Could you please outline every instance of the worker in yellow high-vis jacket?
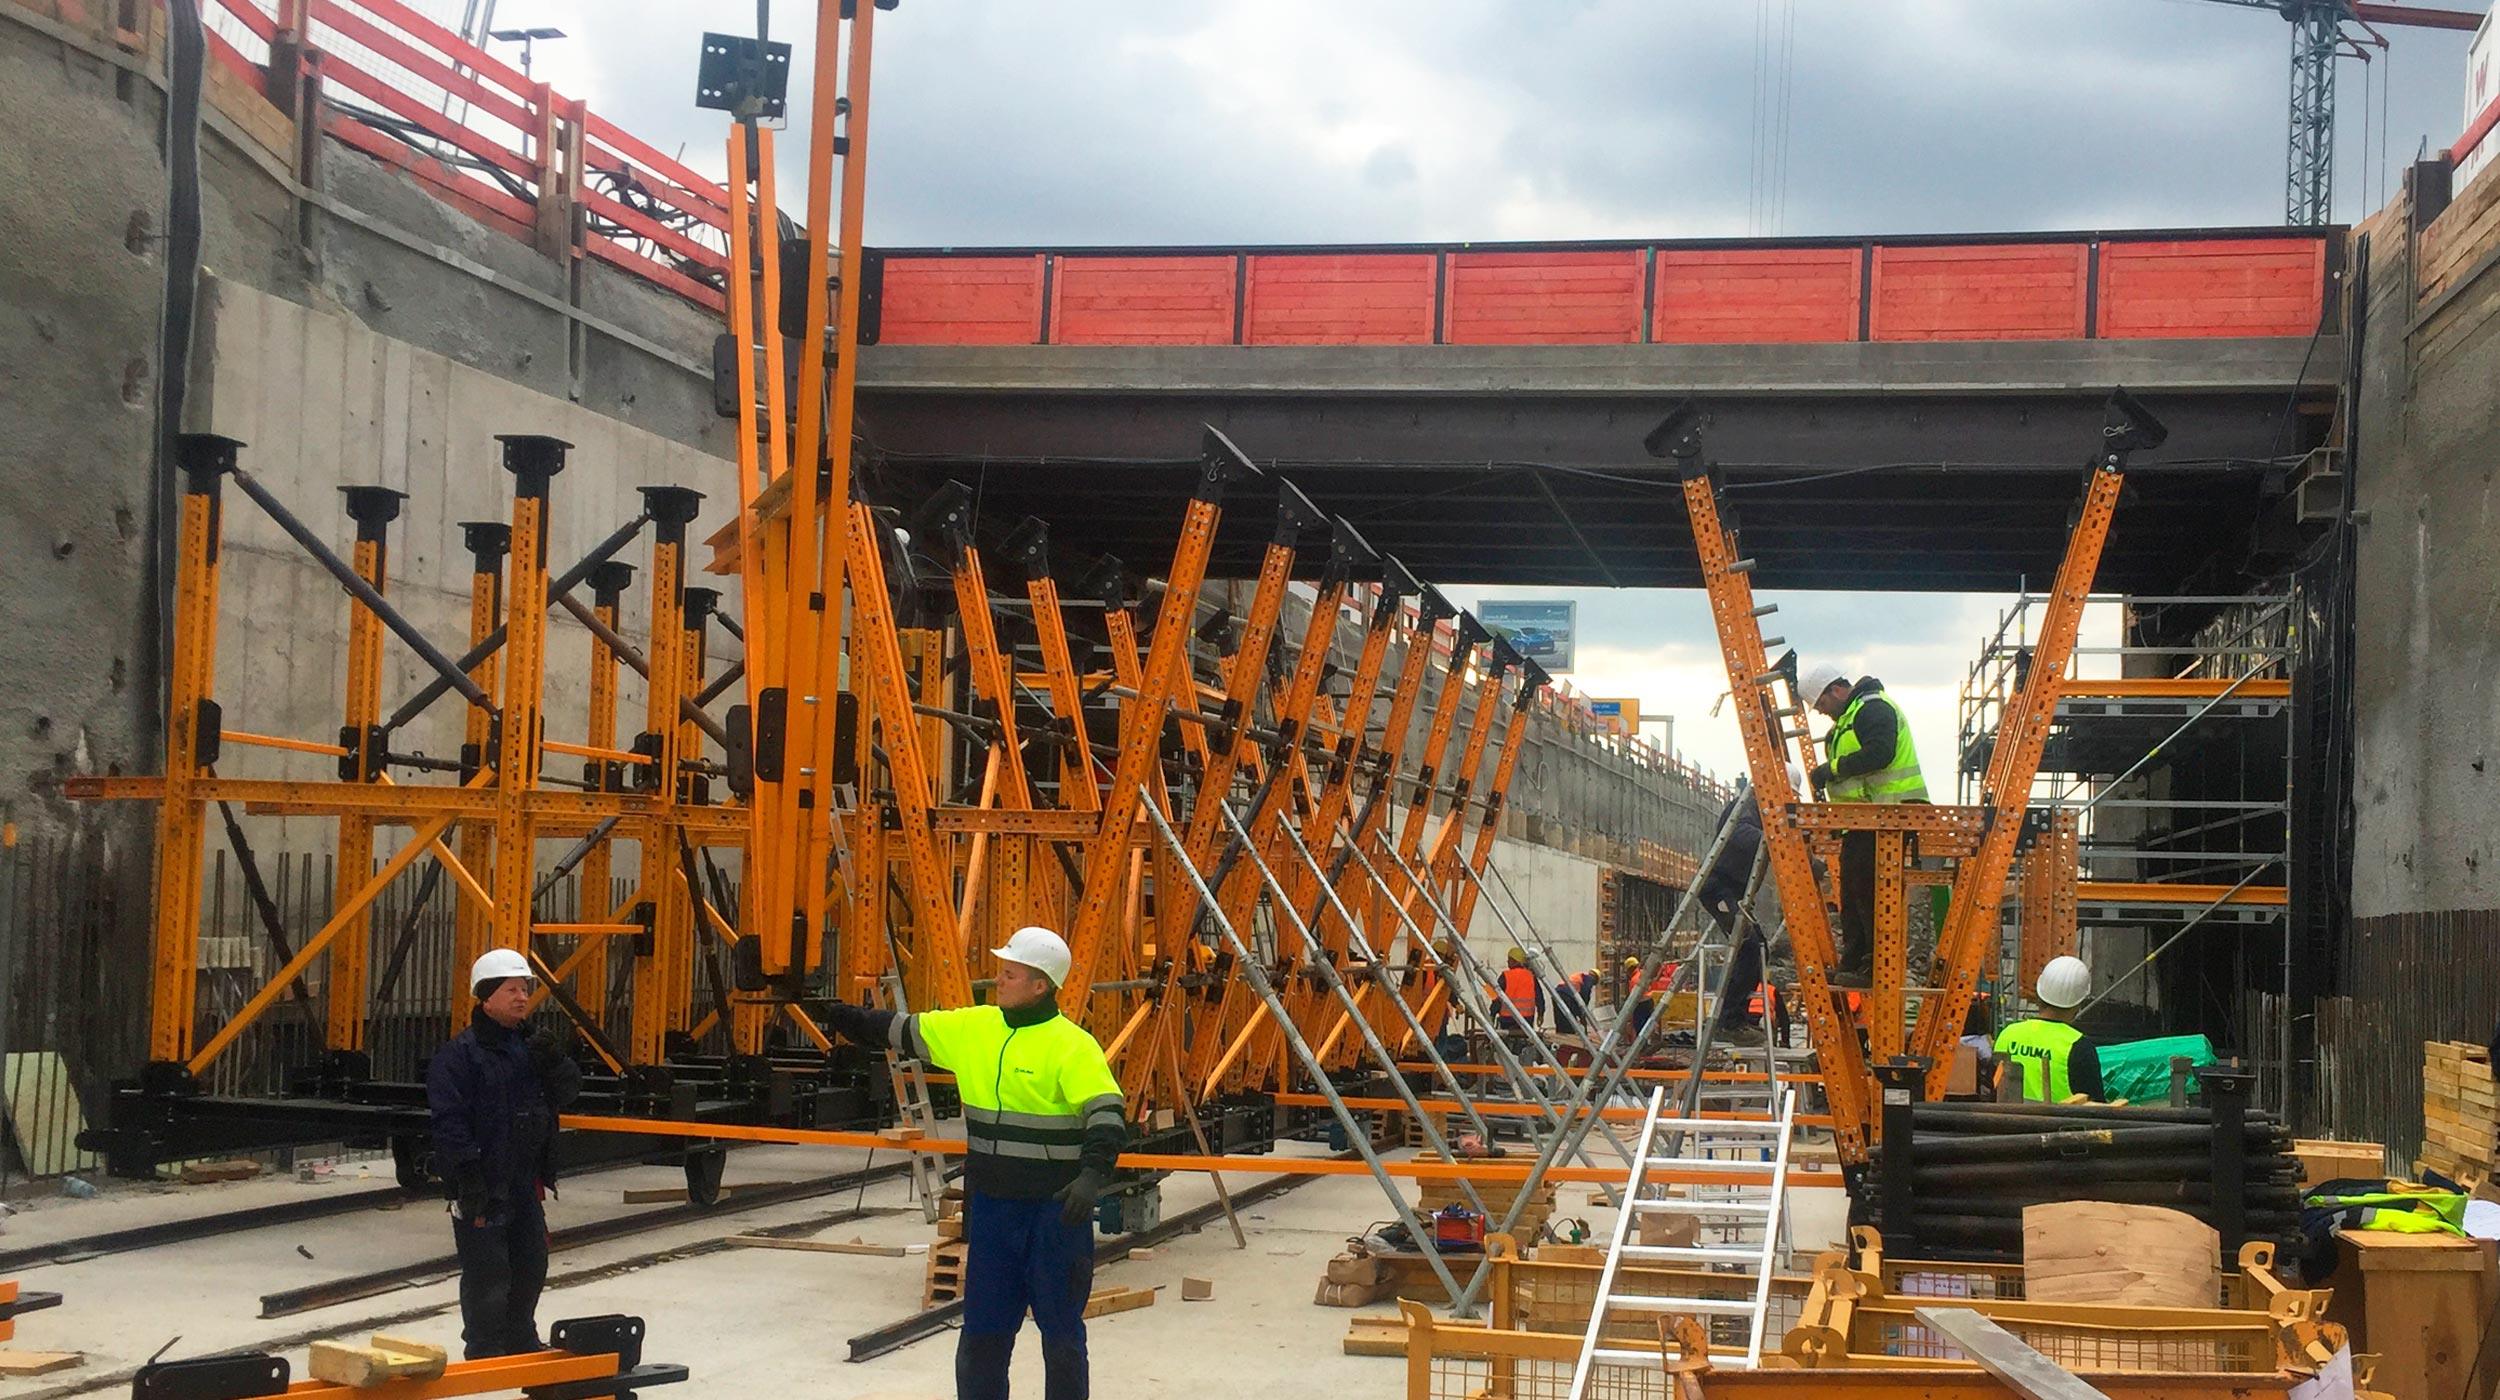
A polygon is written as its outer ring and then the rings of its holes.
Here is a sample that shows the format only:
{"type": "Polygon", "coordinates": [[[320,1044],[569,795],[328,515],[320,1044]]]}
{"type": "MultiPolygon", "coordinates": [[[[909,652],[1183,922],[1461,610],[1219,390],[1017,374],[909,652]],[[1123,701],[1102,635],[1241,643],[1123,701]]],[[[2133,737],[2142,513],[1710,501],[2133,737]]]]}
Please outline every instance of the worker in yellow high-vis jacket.
{"type": "MultiPolygon", "coordinates": [[[[1831,758],[1808,773],[1809,784],[1820,800],[1841,803],[1926,803],[1928,797],[1907,718],[1874,676],[1852,680],[1837,668],[1824,666],[1805,676],[1798,693],[1813,708],[1835,722],[1826,737],[1831,758]]],[[[1840,898],[1840,946],[1831,985],[1854,989],[1870,988],[1873,968],[1876,832],[1848,831],[1841,841],[1840,898]]]]}
{"type": "Polygon", "coordinates": [[[994,1005],[905,1014],[834,1003],[827,1024],[846,1039],[924,1060],[954,1074],[967,1128],[965,1310],[957,1357],[957,1394],[964,1400],[1005,1400],[1015,1339],[1028,1310],[1041,1333],[1047,1400],[1086,1400],[1089,1380],[1083,1312],[1092,1289],[1092,1214],[1110,1182],[1127,1133],[1124,1100],[1098,1041],[1060,1013],[1055,996],[1073,961],[1066,941],[1048,929],[1026,926],[1000,948],[994,1005]]]}
{"type": "Polygon", "coordinates": [[[2040,1015],[2004,1026],[1993,1042],[2001,1076],[2020,1075],[2021,1099],[2060,1104],[2076,1093],[2098,1101],[2107,1096],[2095,1042],[2071,1023],[2090,990],[2090,971],[2082,959],[2069,955],[2050,959],[2037,979],[2035,994],[2043,1009],[2040,1015]]]}

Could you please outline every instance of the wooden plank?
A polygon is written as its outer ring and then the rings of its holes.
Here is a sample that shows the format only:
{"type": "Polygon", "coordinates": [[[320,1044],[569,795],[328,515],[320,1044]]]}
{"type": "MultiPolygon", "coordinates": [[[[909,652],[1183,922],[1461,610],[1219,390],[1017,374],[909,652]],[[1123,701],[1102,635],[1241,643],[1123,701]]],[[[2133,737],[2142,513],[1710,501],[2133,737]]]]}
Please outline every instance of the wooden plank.
{"type": "Polygon", "coordinates": [[[2128,1304],[2137,1306],[2210,1307],[2220,1295],[2220,1237],[2214,1228],[2183,1212],[2162,1207],[2085,1201],[2028,1206],[2023,1213],[2024,1297],[2035,1302],[2128,1304]]]}
{"type": "Polygon", "coordinates": [[[1098,1290],[1091,1295],[1081,1316],[1087,1320],[1115,1313],[1134,1310],[1154,1305],[1159,1290],[1159,1286],[1153,1288],[1117,1288],[1098,1290]]]}
{"type": "Polygon", "coordinates": [[[1444,307],[1444,340],[1454,344],[1564,344],[1633,343],[1640,340],[1643,255],[1636,250],[1475,252],[1448,254],[1444,307]]]}
{"type": "Polygon", "coordinates": [[[905,1246],[872,1244],[854,1240],[848,1242],[748,1234],[729,1236],[726,1242],[732,1246],[781,1250],[894,1258],[905,1258],[910,1251],[905,1246]]]}
{"type": "Polygon", "coordinates": [[[2088,1384],[1971,1308],[1921,1307],[1913,1314],[1920,1322],[1949,1338],[1968,1358],[2026,1400],[2109,1400],[2105,1393],[2088,1384]]]}
{"type": "Polygon", "coordinates": [[[1856,248],[1768,249],[1657,250],[1651,340],[1661,343],[1788,343],[1848,341],[1856,339],[1863,258],[1856,248]]]}
{"type": "Polygon", "coordinates": [[[84,1357],[82,1352],[43,1352],[0,1349],[0,1376],[29,1377],[53,1373],[83,1364],[84,1357]]]}
{"type": "Polygon", "coordinates": [[[1057,260],[1049,337],[1054,344],[1228,344],[1233,340],[1235,258],[1220,255],[1151,257],[1062,257],[1057,260]]]}
{"type": "Polygon", "coordinates": [[[1039,254],[1023,257],[973,258],[888,258],[882,263],[878,344],[1033,344],[1041,338],[1043,259],[1039,254]]]}
{"type": "Polygon", "coordinates": [[[1264,254],[1248,257],[1245,275],[1244,343],[1256,345],[1315,344],[1423,344],[1431,342],[1434,310],[1433,256],[1429,254],[1264,254]]]}
{"type": "Polygon", "coordinates": [[[2079,243],[1876,247],[1870,333],[1878,341],[1988,339],[2080,338],[2085,330],[2086,245],[2079,243]]]}

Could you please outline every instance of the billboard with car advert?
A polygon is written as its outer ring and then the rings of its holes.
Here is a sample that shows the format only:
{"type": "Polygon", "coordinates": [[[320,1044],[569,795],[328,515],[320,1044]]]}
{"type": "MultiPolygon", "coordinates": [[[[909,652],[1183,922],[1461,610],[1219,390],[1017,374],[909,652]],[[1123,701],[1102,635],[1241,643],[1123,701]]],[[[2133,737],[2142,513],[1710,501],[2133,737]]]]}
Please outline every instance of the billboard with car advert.
{"type": "Polygon", "coordinates": [[[1577,603],[1569,601],[1527,600],[1484,600],[1474,609],[1478,620],[1491,632],[1508,640],[1514,649],[1552,674],[1572,671],[1577,603]]]}

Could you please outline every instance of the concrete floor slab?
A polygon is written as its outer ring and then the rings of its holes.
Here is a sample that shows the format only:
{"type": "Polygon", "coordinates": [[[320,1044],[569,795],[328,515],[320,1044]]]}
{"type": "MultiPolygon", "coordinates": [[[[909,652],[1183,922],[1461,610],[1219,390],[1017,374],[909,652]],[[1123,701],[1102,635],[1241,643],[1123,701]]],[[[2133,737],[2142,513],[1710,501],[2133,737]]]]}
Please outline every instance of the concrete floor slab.
{"type": "MultiPolygon", "coordinates": [[[[900,1178],[845,1195],[742,1210],[733,1200],[699,1220],[557,1254],[540,1320],[610,1312],[638,1313],[650,1322],[649,1359],[688,1364],[691,1382],[656,1394],[686,1400],[797,1390],[842,1400],[952,1395],[954,1332],[950,1329],[863,1364],[848,1363],[848,1338],[916,1314],[921,1302],[925,1255],[899,1258],[723,1247],[726,1235],[861,1210],[866,1214],[819,1227],[820,1238],[924,1245],[934,1234],[900,1178]]],[[[62,1292],[64,1305],[22,1323],[25,1345],[87,1351],[88,1365],[27,1394],[40,1399],[127,1391],[129,1371],[171,1341],[173,1356],[240,1348],[281,1350],[302,1366],[303,1347],[318,1336],[359,1337],[380,1327],[459,1348],[455,1282],[437,1275],[386,1294],[284,1318],[259,1318],[260,1295],[448,1254],[450,1230],[438,1204],[422,1202],[23,1271],[26,1286],[62,1292]]],[[[1340,1343],[1353,1312],[1312,1304],[1326,1258],[1391,1211],[1372,1180],[1322,1176],[1242,1212],[1247,1248],[1237,1248],[1221,1221],[1158,1246],[1152,1259],[1111,1261],[1098,1271],[1098,1286],[1160,1288],[1154,1306],[1096,1319],[1089,1329],[1098,1396],[1192,1395],[1197,1400],[1273,1395],[1288,1377],[1295,1392],[1397,1395],[1404,1372],[1394,1360],[1343,1356],[1340,1343]],[[1183,1277],[1211,1279],[1213,1300],[1182,1302],[1183,1277]]],[[[346,1179],[322,1187],[269,1179],[215,1187],[115,1192],[100,1200],[56,1204],[10,1222],[6,1239],[59,1238],[365,1185],[348,1169],[346,1179]]],[[[549,1214],[556,1227],[658,1208],[622,1204],[623,1188],[683,1184],[675,1168],[633,1166],[585,1174],[568,1182],[549,1214]]],[[[733,1153],[728,1181],[786,1180],[858,1169],[867,1159],[860,1151],[766,1146],[733,1153]]],[[[1836,1190],[1795,1192],[1791,1227],[1801,1260],[1840,1236],[1846,1207],[1836,1190]]],[[[1174,1175],[1163,1184],[1167,1217],[1214,1200],[1206,1177],[1174,1175]]],[[[1563,1187],[1564,1214],[1586,1215],[1602,1239],[1613,1227],[1612,1213],[1589,1205],[1592,1187],[1563,1187]]],[[[1040,1394],[1039,1348],[1029,1331],[1014,1363],[1019,1394],[1040,1394]]],[[[1288,1144],[1285,1156],[1319,1150],[1288,1144]]],[[[1232,1178],[1236,1190],[1264,1177],[1232,1178]]]]}

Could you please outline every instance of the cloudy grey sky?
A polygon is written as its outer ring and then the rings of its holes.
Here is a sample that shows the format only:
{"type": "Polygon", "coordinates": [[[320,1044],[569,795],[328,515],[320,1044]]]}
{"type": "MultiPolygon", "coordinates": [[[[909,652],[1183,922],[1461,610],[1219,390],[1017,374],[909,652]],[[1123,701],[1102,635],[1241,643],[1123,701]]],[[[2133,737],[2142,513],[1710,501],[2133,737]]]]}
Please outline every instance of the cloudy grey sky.
{"type": "MultiPolygon", "coordinates": [[[[2273,224],[2281,220],[2290,27],[2270,10],[2196,0],[1295,0],[907,0],[878,18],[867,235],[884,245],[1223,243],[1907,233],[2273,224]]],[[[722,169],[723,120],[690,106],[699,31],[750,28],[744,0],[500,0],[498,25],[557,23],[574,37],[540,46],[537,73],[701,169],[722,169]]],[[[1908,703],[1928,766],[1950,769],[1956,687],[2006,599],[1957,595],[1868,598],[1829,594],[1785,600],[1785,632],[1810,655],[1883,676],[1908,703]]],[[[1740,763],[1732,721],[1706,717],[1723,682],[1700,594],[1581,592],[1582,688],[1678,715],[1677,747],[1724,773],[1740,763]]],[[[2342,65],[2337,217],[2350,221],[2374,209],[2423,140],[2444,147],[2462,129],[2466,34],[2396,29],[2391,53],[2342,65]]],[[[800,42],[802,89],[814,7],[776,4],[775,33],[800,42]]],[[[784,147],[785,193],[799,189],[803,141],[784,147]]]]}

